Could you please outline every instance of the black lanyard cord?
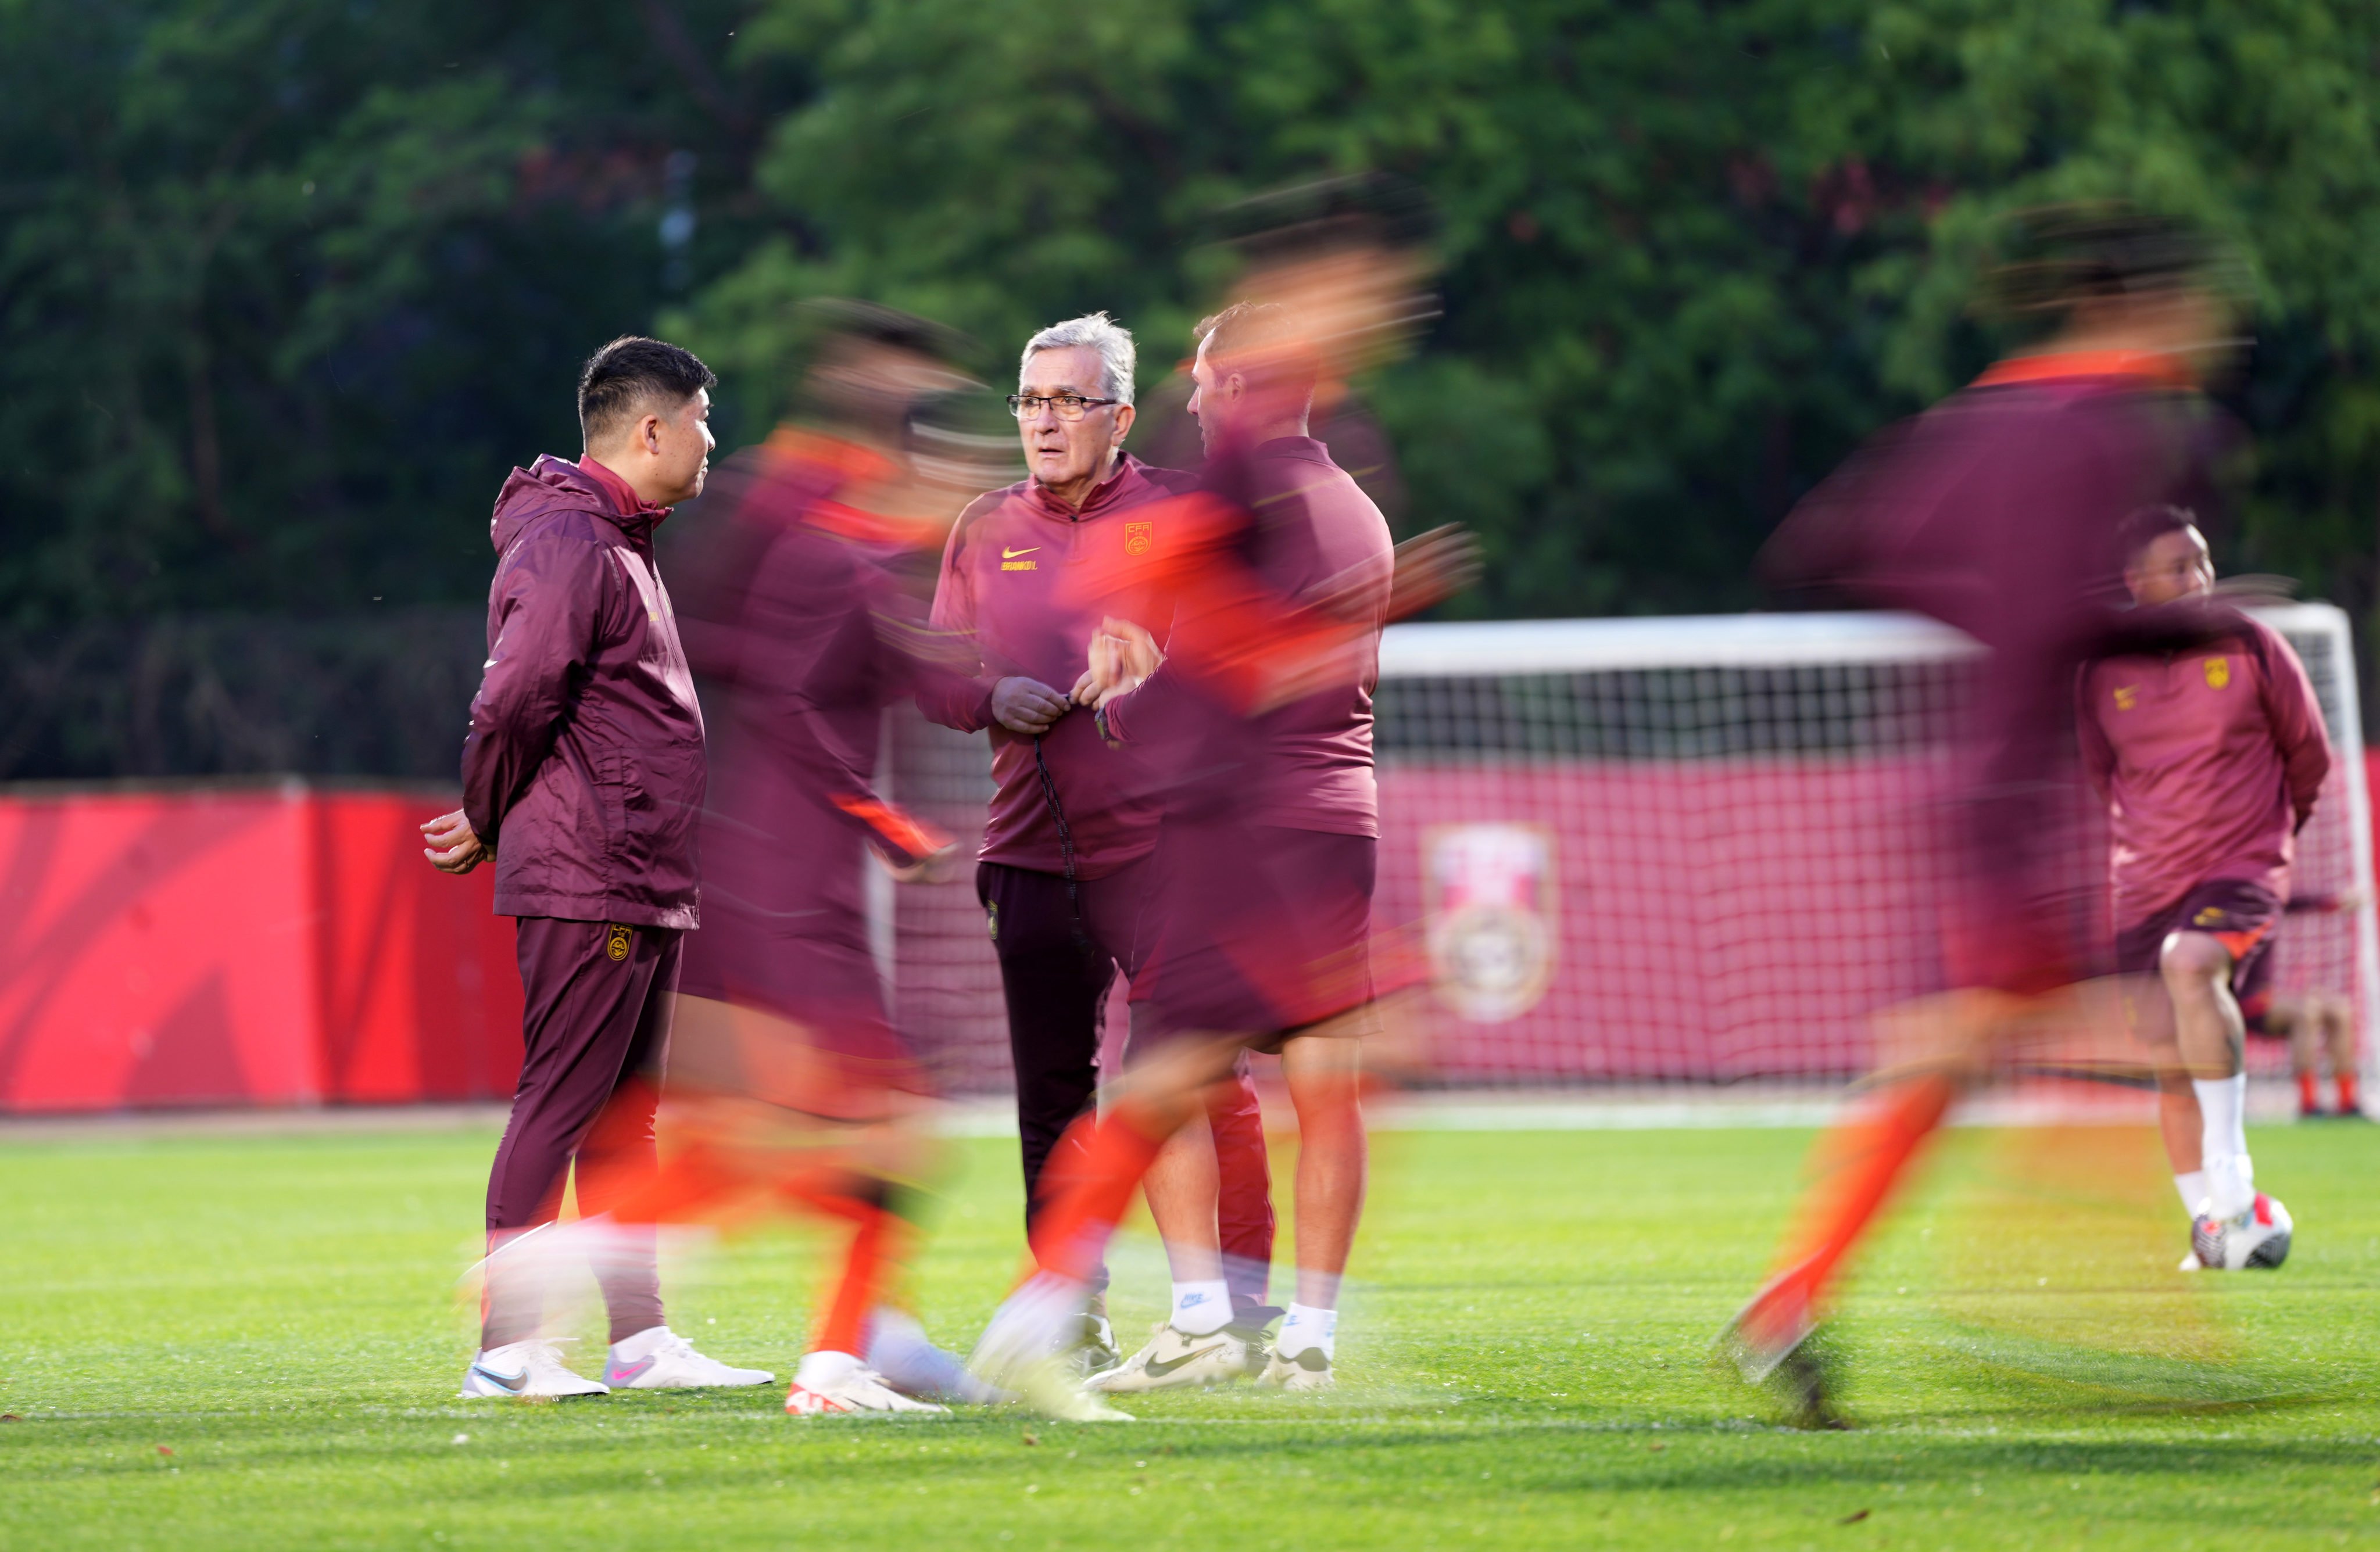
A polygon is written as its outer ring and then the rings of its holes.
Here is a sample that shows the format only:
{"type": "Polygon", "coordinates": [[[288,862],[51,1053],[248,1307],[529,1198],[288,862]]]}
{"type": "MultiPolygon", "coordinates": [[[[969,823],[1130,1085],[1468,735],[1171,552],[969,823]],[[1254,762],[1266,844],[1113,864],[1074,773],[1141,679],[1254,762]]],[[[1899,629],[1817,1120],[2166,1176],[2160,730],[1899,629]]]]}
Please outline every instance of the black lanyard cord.
{"type": "Polygon", "coordinates": [[[1034,742],[1035,758],[1040,789],[1060,841],[1063,878],[1069,901],[1073,940],[1076,948],[1087,955],[1093,951],[1082,916],[1075,859],[1069,824],[1043,751],[1043,735],[1036,735],[1034,742]]]}

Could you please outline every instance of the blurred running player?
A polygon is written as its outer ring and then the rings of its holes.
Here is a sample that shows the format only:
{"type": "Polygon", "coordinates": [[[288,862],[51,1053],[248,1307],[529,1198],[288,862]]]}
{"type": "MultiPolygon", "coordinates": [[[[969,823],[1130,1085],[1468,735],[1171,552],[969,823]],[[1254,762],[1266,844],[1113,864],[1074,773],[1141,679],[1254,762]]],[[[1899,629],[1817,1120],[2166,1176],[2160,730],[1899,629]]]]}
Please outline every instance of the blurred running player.
{"type": "Polygon", "coordinates": [[[488,1266],[480,1349],[464,1377],[463,1398],[600,1395],[614,1385],[649,1388],[766,1384],[770,1373],[728,1367],[698,1353],[664,1324],[650,1235],[622,1244],[598,1269],[612,1329],[606,1384],[572,1373],[542,1328],[542,1279],[508,1275],[505,1253],[521,1235],[553,1221],[574,1168],[580,1211],[593,1214],[649,1185],[655,1168],[653,1114],[685,934],[698,923],[695,832],[706,782],[703,721],[651,544],[654,527],[702,490],[713,441],[707,425],[713,374],[689,352],[656,340],[624,336],[589,359],[577,387],[585,451],[577,464],[549,455],[508,477],[491,526],[499,561],[490,592],[487,662],[463,751],[464,807],[423,825],[431,861],[457,875],[492,858],[497,869],[495,911],[516,916],[525,1004],[523,1066],[510,1118],[493,1163],[487,1199],[488,1266]]]}
{"type": "MultiPolygon", "coordinates": [[[[2244,1135],[2246,1027],[2238,991],[2259,980],[2288,897],[2295,835],[2310,817],[2332,760],[2319,709],[2302,667],[2285,639],[2263,624],[2240,615],[2234,630],[2177,651],[2103,657],[2081,674],[2079,723],[2085,770],[2109,806],[2118,974],[2142,976],[2134,1015],[2159,1070],[2163,1137],[2193,1231],[2184,1267],[2277,1267],[2288,1254],[2291,1231],[2287,1210],[2257,1190],[2244,1135]]],[[[2216,576],[2208,546],[2189,511],[2157,504],[2131,514],[2119,535],[2126,586],[2136,606],[2151,609],[2213,598],[2216,576]]]]}
{"type": "MultiPolygon", "coordinates": [[[[1296,1296],[1263,1377],[1294,1390],[1330,1386],[1337,1295],[1365,1190],[1360,1046],[1373,996],[1367,939],[1375,854],[1368,711],[1379,637],[1401,579],[1406,607],[1423,607],[1461,582],[1470,552],[1440,540],[1399,566],[1378,513],[1305,430],[1317,359],[1284,309],[1235,306],[1202,331],[1196,409],[1209,434],[1209,491],[1152,510],[1149,551],[1085,584],[1104,598],[1127,576],[1141,593],[1144,616],[1171,622],[1161,653],[1155,634],[1125,617],[1104,621],[1077,693],[1095,708],[1108,741],[1144,751],[1163,799],[1144,970],[1134,985],[1134,1031],[1125,1080],[1103,1117],[1075,1122],[1083,1145],[1035,1231],[1038,1272],[1002,1307],[977,1350],[976,1367],[1061,1416],[1122,1417],[1059,1383],[1051,1359],[1128,1199],[1245,1049],[1277,1049],[1300,1126],[1296,1296]]],[[[1170,1188],[1149,1194],[1178,1279],[1214,1258],[1212,1186],[1196,1149],[1175,1155],[1170,1188]]],[[[1089,1382],[1099,1390],[1139,1389],[1179,1372],[1220,1381],[1241,1372],[1246,1357],[1226,1331],[1199,1338],[1169,1324],[1127,1366],[1089,1382]]]]}
{"type": "MultiPolygon", "coordinates": [[[[1158,802],[1123,757],[1102,746],[1089,713],[1069,697],[1102,613],[1101,602],[1070,585],[1086,564],[1146,551],[1152,529],[1142,509],[1195,489],[1193,476],[1148,466],[1122,450],[1135,421],[1135,345],[1130,333],[1102,313],[1056,322],[1026,342],[1014,407],[1029,478],[979,498],[963,512],[944,551],[932,616],[936,628],[972,637],[983,667],[974,680],[943,683],[918,697],[927,716],[963,732],[990,728],[995,786],[976,879],[1001,971],[1014,1063],[1028,1235],[1046,1204],[1050,1155],[1070,1124],[1092,1109],[1103,1012],[1114,975],[1137,973],[1136,936],[1159,818],[1158,802]]],[[[1174,1317],[1205,1332],[1233,1325],[1254,1331],[1279,1313],[1266,1305],[1274,1228],[1262,1114],[1244,1061],[1235,1080],[1211,1091],[1208,1124],[1222,1164],[1217,1212],[1224,1258],[1217,1278],[1174,1284],[1174,1317]]],[[[1087,1373],[1120,1361],[1101,1303],[1095,1298],[1075,1352],[1087,1373]]]]}
{"type": "Polygon", "coordinates": [[[701,537],[685,592],[688,654],[713,709],[710,796],[701,821],[709,920],[686,952],[668,1086],[676,1147],[650,1190],[611,1209],[614,1224],[712,1221],[739,1211],[803,1212],[844,1231],[844,1250],[785,1402],[789,1414],[940,1410],[903,1390],[984,1399],[952,1359],[925,1344],[914,1320],[888,1303],[937,1150],[919,1121],[930,1085],[889,1018],[867,928],[866,871],[880,863],[899,879],[925,878],[949,863],[950,842],[879,797],[873,784],[885,707],[976,666],[963,646],[926,626],[922,582],[961,495],[920,477],[906,447],[911,414],[919,402],[965,384],[947,364],[947,336],[923,321],[865,304],[833,301],[807,309],[823,333],[803,389],[808,423],[786,425],[725,473],[726,519],[701,537]]]}
{"type": "MultiPolygon", "coordinates": [[[[1277,303],[1311,321],[1318,379],[1309,420],[1309,432],[1379,509],[1393,532],[1402,528],[1408,497],[1389,438],[1354,387],[1357,379],[1405,355],[1416,332],[1440,310],[1429,284],[1437,215],[1424,191],[1393,175],[1373,171],[1295,184],[1236,202],[1216,212],[1217,248],[1240,266],[1232,294],[1245,300],[1277,303]]],[[[1187,361],[1149,396],[1139,443],[1151,462],[1187,467],[1205,457],[1199,422],[1187,409],[1196,384],[1187,361]]]]}
{"type": "Polygon", "coordinates": [[[1998,273],[1998,299],[2011,310],[2054,316],[2058,333],[2044,346],[2002,360],[1965,391],[1869,445],[1794,511],[1763,557],[1769,581],[1799,592],[1924,612],[1963,630],[1988,649],[1956,765],[1957,800],[1942,843],[1958,880],[1948,947],[1949,992],[1895,1023],[1923,1038],[1922,1050],[1897,1053],[1852,1115],[1819,1142],[1818,1174],[1769,1280],[1721,1338],[1747,1380],[1775,1382],[1796,1424],[1838,1424],[1812,1342],[1841,1268],[1961,1089],[2093,963],[2090,856],[2070,745],[2074,682],[2083,662],[2113,651],[2185,648],[2238,628],[2237,615],[2195,600],[2120,611],[2114,603],[2120,522],[2140,507],[2191,499],[2201,478],[2206,414],[2197,386],[2228,346],[2229,321],[2206,243],[2180,224],[2118,210],[2070,208],[2035,215],[2027,235],[2034,256],[1998,273]]]}

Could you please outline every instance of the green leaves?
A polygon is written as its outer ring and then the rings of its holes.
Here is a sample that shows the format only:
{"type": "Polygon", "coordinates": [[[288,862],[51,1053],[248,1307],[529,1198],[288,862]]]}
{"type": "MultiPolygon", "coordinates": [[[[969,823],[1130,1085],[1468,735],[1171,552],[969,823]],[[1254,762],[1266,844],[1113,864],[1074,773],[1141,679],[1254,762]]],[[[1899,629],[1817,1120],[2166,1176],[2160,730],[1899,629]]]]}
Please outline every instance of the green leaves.
{"type": "Polygon", "coordinates": [[[790,304],[819,294],[874,297],[970,330],[996,380],[1027,331],[1099,307],[1135,328],[1153,382],[1231,279],[1230,257],[1204,243],[1214,211],[1250,193],[1327,174],[1383,167],[1424,185],[1440,209],[1443,319],[1419,352],[1366,388],[1406,462],[1413,522],[1472,521],[1488,541],[1488,580],[1463,607],[1504,613],[1729,608],[1753,601],[1747,561],[1773,523],[1860,438],[1966,381],[2006,345],[1968,307],[2006,213],[2042,200],[2120,197],[2195,214],[2232,239],[2246,263],[2260,347],[2228,399],[2258,437],[2226,559],[2294,573],[2359,611],[2372,602],[2369,522],[2380,466],[2380,12],[2348,0],[1157,0],[1070,9],[1003,0],[710,0],[663,6],[347,6],[145,0],[126,6],[0,6],[0,614],[26,623],[229,603],[297,609],[473,597],[483,581],[485,503],[508,464],[574,444],[568,387],[589,348],[632,328],[681,333],[725,374],[720,423],[748,442],[782,412],[806,346],[790,304]],[[656,232],[670,153],[697,153],[690,287],[667,281],[656,232]]]}

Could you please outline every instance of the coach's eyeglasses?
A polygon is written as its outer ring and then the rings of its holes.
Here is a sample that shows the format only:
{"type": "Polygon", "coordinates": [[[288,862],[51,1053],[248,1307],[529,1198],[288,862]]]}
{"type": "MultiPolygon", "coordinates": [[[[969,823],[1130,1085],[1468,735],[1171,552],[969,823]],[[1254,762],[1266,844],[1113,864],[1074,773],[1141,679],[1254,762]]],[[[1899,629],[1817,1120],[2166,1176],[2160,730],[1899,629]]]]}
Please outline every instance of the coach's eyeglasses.
{"type": "Polygon", "coordinates": [[[1026,419],[1037,417],[1045,406],[1053,410],[1060,420],[1079,421],[1090,407],[1121,404],[1120,399],[1087,397],[1068,392],[1049,396],[1011,394],[1006,397],[1006,403],[1016,418],[1026,419]]]}

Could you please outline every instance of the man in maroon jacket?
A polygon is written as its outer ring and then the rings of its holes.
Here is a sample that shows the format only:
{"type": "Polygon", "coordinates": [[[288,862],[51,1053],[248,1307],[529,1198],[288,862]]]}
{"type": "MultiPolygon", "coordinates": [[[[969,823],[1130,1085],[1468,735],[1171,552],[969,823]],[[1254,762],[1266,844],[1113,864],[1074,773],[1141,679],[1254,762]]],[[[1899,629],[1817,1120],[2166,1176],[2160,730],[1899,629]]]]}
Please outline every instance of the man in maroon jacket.
{"type": "MultiPolygon", "coordinates": [[[[2256,1189],[2244,1135],[2243,1010],[2234,989],[2253,985],[2288,902],[2295,834],[2310,816],[2332,760],[2321,714],[2301,664],[2279,634],[2244,616],[2234,630],[2180,650],[2099,659],[2080,675],[2078,721],[2085,769],[2109,806],[2118,973],[2140,977],[2139,1020],[2160,1070],[2164,1137],[2185,1207],[2192,1216],[2192,1249],[2182,1269],[2278,1266],[2288,1254],[2291,1231],[2287,1211],[2256,1189]]],[[[2215,575],[2208,547],[2188,511],[2163,503],[2132,514],[2121,533],[2125,584],[2136,605],[2153,609],[2212,597],[2215,575]]]]}
{"type": "Polygon", "coordinates": [[[575,1375],[540,1334],[540,1278],[506,1275],[514,1241],[553,1219],[575,1163],[581,1212],[591,1214],[649,1182],[655,1168],[653,1119],[684,933],[698,926],[697,825],[705,792],[704,728],[670,602],[654,564],[651,533],[672,506],[700,492],[713,441],[707,425],[712,374],[688,351],[633,335],[611,342],[588,361],[577,390],[585,453],[577,464],[548,455],[509,476],[491,526],[499,560],[489,598],[489,655],[463,752],[464,808],[423,826],[431,862],[458,875],[494,859],[497,913],[516,916],[525,1000],[524,1063],[511,1116],[492,1170],[487,1206],[489,1246],[481,1347],[464,1377],[463,1398],[596,1395],[613,1388],[766,1384],[771,1374],[728,1367],[698,1353],[664,1324],[651,1245],[598,1268],[612,1326],[605,1384],[575,1375]]]}
{"type": "MultiPolygon", "coordinates": [[[[983,667],[976,681],[918,693],[927,716],[963,732],[990,728],[995,788],[976,880],[1001,967],[1015,1075],[1028,1230],[1039,1218],[1051,1153],[1069,1125],[1090,1108],[1097,1084],[1101,1011],[1118,966],[1130,977],[1159,807],[1130,760],[1102,746],[1088,712],[1070,699],[1103,609],[1068,586],[1087,566],[1146,552],[1153,540],[1144,509],[1195,488],[1192,476],[1146,466],[1122,450],[1134,421],[1135,346],[1130,333],[1100,313],[1044,328],[1025,346],[1014,406],[1031,477],[978,500],[964,511],[946,545],[931,620],[939,629],[973,636],[983,667]]],[[[1223,1176],[1218,1203],[1225,1264],[1220,1273],[1175,1286],[1177,1313],[1198,1326],[1263,1322],[1274,1226],[1261,1114],[1244,1068],[1236,1083],[1217,1087],[1209,1120],[1223,1176]]],[[[1093,1306],[1081,1352],[1091,1368],[1116,1361],[1104,1314],[1093,1306]]]]}

